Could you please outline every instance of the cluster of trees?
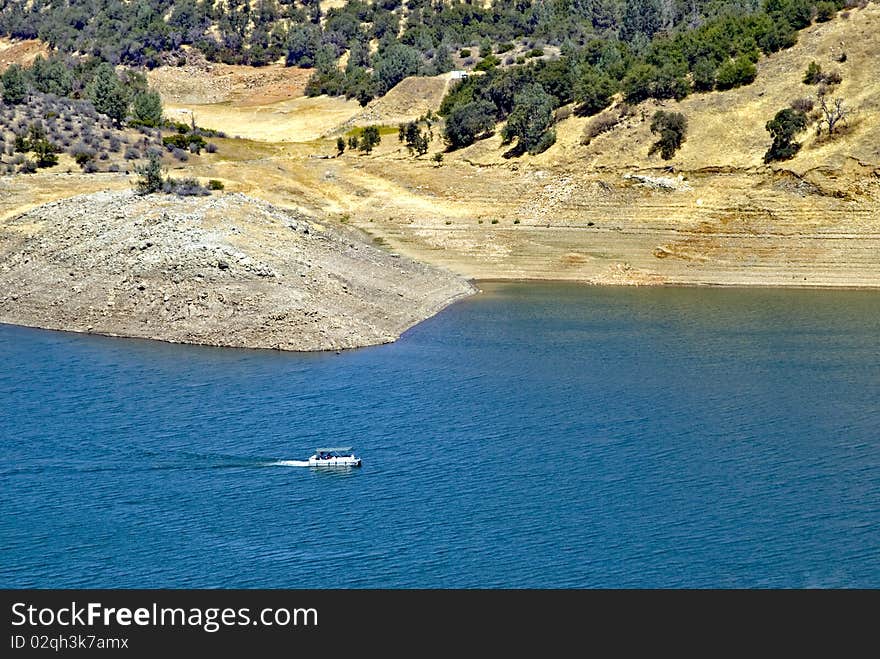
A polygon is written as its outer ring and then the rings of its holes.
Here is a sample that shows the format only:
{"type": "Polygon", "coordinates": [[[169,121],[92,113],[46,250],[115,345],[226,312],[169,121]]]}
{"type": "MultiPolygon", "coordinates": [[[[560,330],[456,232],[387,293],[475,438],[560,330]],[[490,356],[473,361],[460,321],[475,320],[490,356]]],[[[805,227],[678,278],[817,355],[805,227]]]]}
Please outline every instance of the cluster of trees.
{"type": "MultiPolygon", "coordinates": [[[[257,65],[283,59],[287,65],[313,68],[307,94],[343,95],[364,105],[410,75],[435,75],[463,65],[482,71],[457,84],[443,101],[444,137],[450,148],[460,148],[492,132],[497,122],[507,121],[501,136],[512,145],[510,153],[539,153],[554,142],[553,110],[572,101],[580,115],[593,115],[607,107],[617,92],[630,104],[649,99],[681,99],[691,93],[733,88],[754,81],[758,57],[794,45],[798,32],[816,17],[830,18],[847,0],[671,0],[496,0],[487,4],[463,0],[352,0],[324,12],[317,0],[133,0],[7,0],[0,8],[0,32],[16,37],[40,37],[63,52],[92,54],[86,77],[65,74],[62,58],[39,63],[39,85],[63,95],[79,87],[98,109],[120,123],[128,117],[147,126],[161,123],[161,105],[136,75],[118,77],[110,64],[159,65],[186,44],[198,47],[210,60],[257,65]],[[544,56],[547,44],[562,55],[551,60],[544,56]]],[[[10,99],[16,96],[16,84],[10,84],[10,99]]]]}
{"type": "Polygon", "coordinates": [[[350,150],[357,150],[363,153],[371,153],[374,147],[382,141],[378,126],[368,126],[350,134],[347,141],[342,137],[337,138],[337,149],[339,156],[344,152],[346,144],[350,150]]]}
{"type": "Polygon", "coordinates": [[[32,92],[47,94],[63,98],[88,99],[99,113],[105,114],[119,127],[127,120],[136,125],[158,128],[163,122],[163,111],[160,94],[150,89],[143,74],[132,70],[126,70],[119,76],[113,66],[96,58],[78,59],[62,55],[56,55],[46,59],[38,55],[31,66],[26,68],[14,63],[0,77],[2,101],[8,105],[18,105],[26,102],[32,92]]]}
{"type": "Polygon", "coordinates": [[[590,47],[599,58],[598,68],[619,82],[633,63],[650,67],[631,80],[634,94],[684,94],[683,80],[699,90],[745,81],[759,52],[771,52],[794,44],[797,30],[809,24],[814,14],[825,20],[844,4],[845,0],[765,0],[759,9],[756,0],[496,0],[486,5],[468,0],[352,0],[324,12],[316,0],[35,0],[6,0],[0,7],[0,33],[17,38],[40,38],[64,53],[87,53],[107,62],[152,67],[175,59],[184,45],[197,46],[209,60],[258,66],[283,59],[288,65],[316,68],[312,91],[361,98],[382,94],[404,75],[441,73],[453,69],[453,53],[476,53],[482,58],[475,68],[489,69],[544,54],[544,45],[552,45],[569,54],[590,47]],[[597,52],[596,41],[612,45],[616,53],[597,52]],[[349,57],[344,72],[337,64],[344,53],[349,57]]]}
{"type": "MultiPolygon", "coordinates": [[[[491,69],[481,76],[471,76],[455,85],[444,100],[440,112],[446,119],[444,136],[450,148],[461,148],[492,132],[495,123],[507,120],[503,135],[506,140],[517,138],[517,151],[536,153],[553,143],[552,111],[561,105],[574,102],[579,115],[593,115],[608,107],[614,94],[620,92],[627,103],[637,103],[650,98],[679,100],[691,93],[733,88],[751,83],[757,75],[756,63],[762,53],[768,54],[794,44],[797,31],[809,24],[813,13],[812,0],[765,0],[761,10],[725,13],[694,28],[669,31],[659,29],[655,20],[636,20],[637,16],[654,16],[654,11],[629,13],[634,33],[622,29],[621,38],[593,38],[580,47],[563,49],[561,57],[551,61],[542,60],[518,66],[491,69]]],[[[672,142],[663,139],[657,149],[663,156],[672,142]]],[[[655,131],[662,136],[668,127],[655,131]]]]}
{"type": "Polygon", "coordinates": [[[421,156],[428,152],[430,143],[433,139],[432,122],[430,118],[425,118],[427,119],[400,124],[398,128],[398,141],[404,143],[411,155],[421,156]],[[427,125],[423,129],[422,125],[423,123],[427,125]]]}

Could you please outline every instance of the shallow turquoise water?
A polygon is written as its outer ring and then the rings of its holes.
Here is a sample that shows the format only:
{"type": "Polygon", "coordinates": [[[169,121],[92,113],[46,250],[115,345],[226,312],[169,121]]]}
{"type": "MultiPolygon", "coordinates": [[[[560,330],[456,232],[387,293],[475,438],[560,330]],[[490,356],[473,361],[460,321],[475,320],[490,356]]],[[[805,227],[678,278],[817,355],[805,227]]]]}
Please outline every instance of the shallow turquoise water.
{"type": "Polygon", "coordinates": [[[880,587],[880,294],[871,292],[594,288],[569,284],[483,284],[484,293],[456,304],[390,345],[335,354],[296,354],[183,346],[0,326],[0,585],[8,587],[269,587],[288,588],[605,587],[880,587]],[[273,465],[274,460],[305,459],[316,445],[353,444],[364,461],[362,469],[332,473],[273,465]]]}

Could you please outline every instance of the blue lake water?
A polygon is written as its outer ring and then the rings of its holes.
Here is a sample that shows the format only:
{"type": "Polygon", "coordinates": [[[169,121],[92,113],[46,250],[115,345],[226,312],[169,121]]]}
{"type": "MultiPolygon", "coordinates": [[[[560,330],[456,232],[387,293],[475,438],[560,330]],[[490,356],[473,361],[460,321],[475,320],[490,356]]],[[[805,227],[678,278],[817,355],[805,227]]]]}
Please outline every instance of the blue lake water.
{"type": "Polygon", "coordinates": [[[0,587],[197,587],[356,588],[880,587],[880,293],[852,291],[597,288],[573,285],[482,283],[483,294],[459,302],[389,345],[334,354],[301,354],[183,346],[0,326],[0,587]],[[364,462],[362,469],[330,472],[273,465],[273,461],[306,459],[317,445],[353,445],[364,462]]]}

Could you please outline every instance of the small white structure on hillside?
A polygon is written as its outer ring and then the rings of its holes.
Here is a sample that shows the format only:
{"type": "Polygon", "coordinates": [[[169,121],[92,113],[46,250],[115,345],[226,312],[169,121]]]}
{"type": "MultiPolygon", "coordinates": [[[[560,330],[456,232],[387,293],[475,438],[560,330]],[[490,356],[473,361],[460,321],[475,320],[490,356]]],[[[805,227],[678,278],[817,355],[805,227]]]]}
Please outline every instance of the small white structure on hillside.
{"type": "Polygon", "coordinates": [[[450,80],[460,80],[468,78],[469,75],[467,71],[463,70],[454,70],[450,72],[450,80]]]}

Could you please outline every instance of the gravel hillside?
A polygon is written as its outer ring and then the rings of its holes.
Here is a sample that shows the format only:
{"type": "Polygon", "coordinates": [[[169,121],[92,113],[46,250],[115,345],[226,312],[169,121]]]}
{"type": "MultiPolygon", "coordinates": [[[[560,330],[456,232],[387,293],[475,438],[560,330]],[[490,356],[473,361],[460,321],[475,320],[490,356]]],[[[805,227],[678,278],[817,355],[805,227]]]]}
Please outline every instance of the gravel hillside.
{"type": "Polygon", "coordinates": [[[352,229],[324,227],[302,216],[240,194],[195,198],[158,195],[140,196],[126,191],[89,194],[49,203],[0,223],[0,322],[64,330],[200,344],[291,350],[328,350],[379,344],[395,340],[402,332],[474,290],[469,282],[449,272],[376,248],[352,229]]]}

